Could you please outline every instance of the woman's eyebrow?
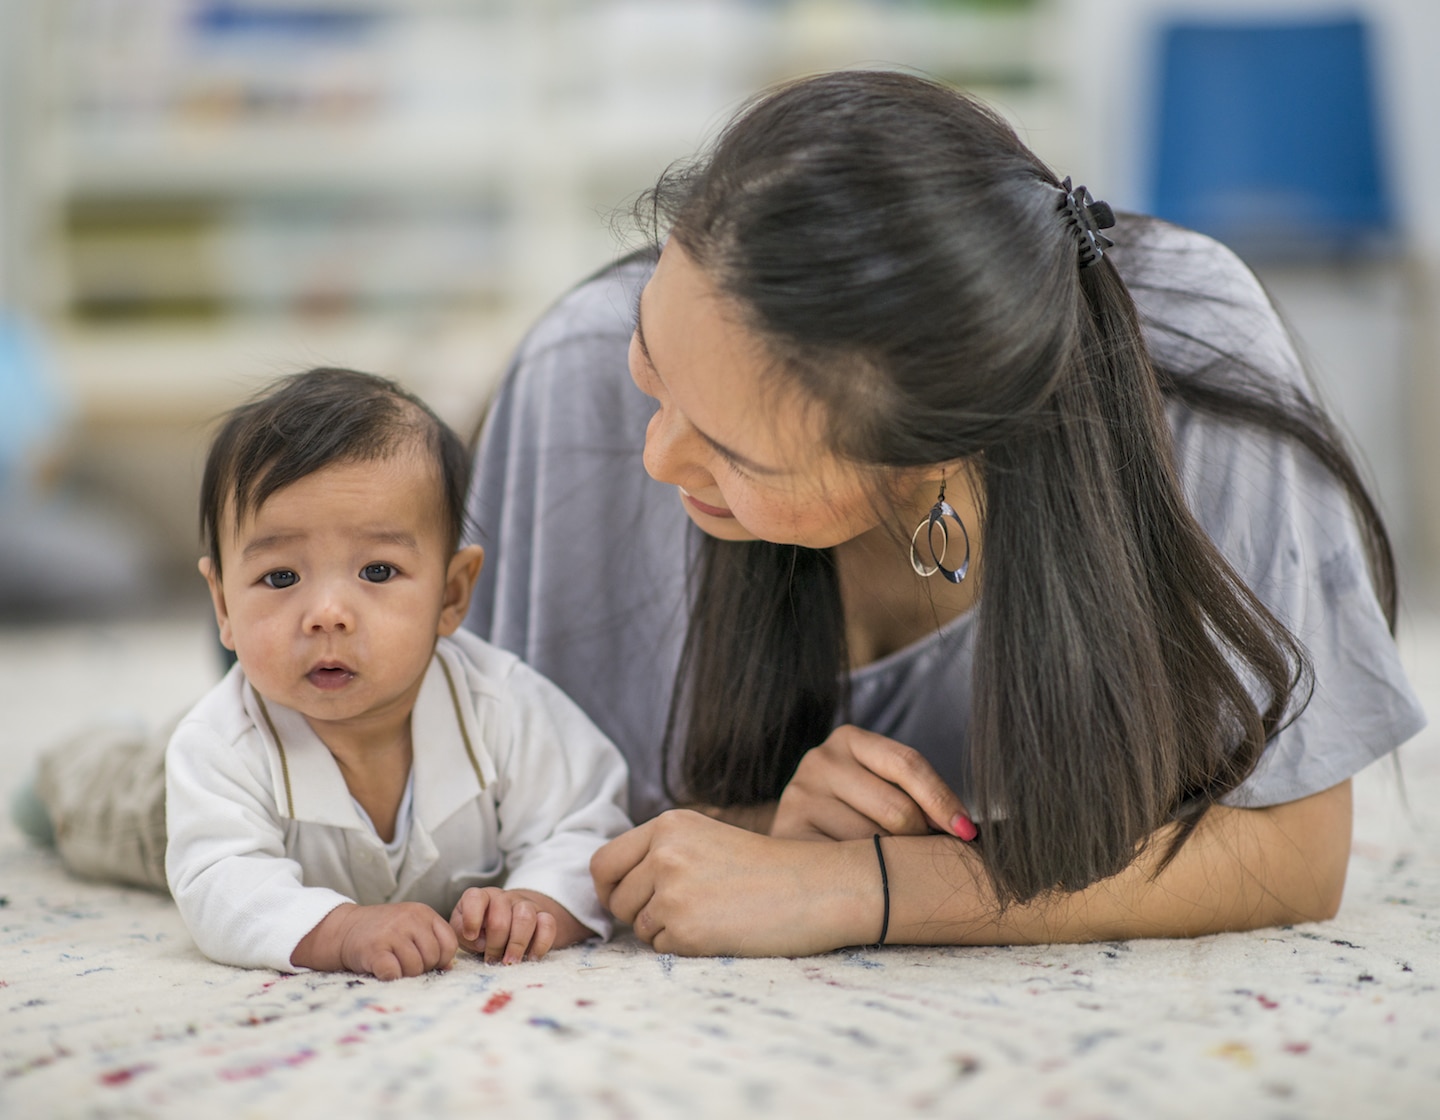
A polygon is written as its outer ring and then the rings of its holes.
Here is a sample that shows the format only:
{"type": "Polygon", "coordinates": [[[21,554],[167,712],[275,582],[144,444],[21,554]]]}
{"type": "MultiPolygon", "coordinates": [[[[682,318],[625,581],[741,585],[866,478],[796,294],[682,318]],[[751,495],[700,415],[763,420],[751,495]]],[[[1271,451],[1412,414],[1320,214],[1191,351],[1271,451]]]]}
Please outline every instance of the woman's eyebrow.
{"type": "MultiPolygon", "coordinates": [[[[698,428],[691,421],[691,426],[702,439],[718,453],[749,472],[759,475],[775,476],[788,473],[780,469],[759,464],[724,445],[698,428]]],[[[646,364],[652,373],[663,383],[663,379],[655,365],[644,336],[640,305],[637,301],[635,320],[634,335],[646,364]]]]}

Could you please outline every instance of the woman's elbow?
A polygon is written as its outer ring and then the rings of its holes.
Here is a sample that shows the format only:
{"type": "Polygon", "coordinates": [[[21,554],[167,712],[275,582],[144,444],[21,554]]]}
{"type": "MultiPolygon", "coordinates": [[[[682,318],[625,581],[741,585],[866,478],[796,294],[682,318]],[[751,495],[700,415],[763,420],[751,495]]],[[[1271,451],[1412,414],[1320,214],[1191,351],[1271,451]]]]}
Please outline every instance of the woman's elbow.
{"type": "Polygon", "coordinates": [[[1262,848],[1268,848],[1261,862],[1271,872],[1262,878],[1269,880],[1254,928],[1333,919],[1340,910],[1349,862],[1352,826],[1351,784],[1348,780],[1329,789],[1289,803],[1262,810],[1268,818],[1262,848]]]}

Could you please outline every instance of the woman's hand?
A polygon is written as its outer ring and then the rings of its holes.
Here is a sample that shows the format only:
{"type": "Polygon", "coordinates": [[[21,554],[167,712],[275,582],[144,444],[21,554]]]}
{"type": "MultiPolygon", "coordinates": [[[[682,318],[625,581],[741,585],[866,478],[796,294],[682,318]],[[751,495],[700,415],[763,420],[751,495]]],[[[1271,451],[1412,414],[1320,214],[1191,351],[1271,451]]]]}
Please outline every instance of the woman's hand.
{"type": "Polygon", "coordinates": [[[780,798],[769,833],[776,838],[845,840],[870,838],[876,833],[895,835],[925,835],[933,830],[973,841],[977,832],[963,804],[918,751],[883,736],[849,725],[837,728],[824,743],[807,752],[780,798]]]}
{"type": "MultiPolygon", "coordinates": [[[[1351,840],[1351,801],[1349,781],[1303,799],[1263,809],[1212,808],[1174,859],[1161,867],[1171,828],[1162,829],[1125,871],[1073,894],[1055,893],[1001,909],[986,878],[976,849],[941,835],[897,837],[884,843],[891,903],[889,944],[1021,944],[1189,936],[1329,918],[1339,906],[1351,840]]],[[[685,954],[804,955],[871,941],[879,936],[883,898],[873,844],[867,839],[826,843],[759,836],[688,811],[670,811],[613,840],[596,853],[590,864],[601,901],[659,951],[685,954]]]]}
{"type": "Polygon", "coordinates": [[[878,867],[868,833],[864,842],[824,844],[760,836],[689,810],[671,810],[612,840],[592,857],[591,870],[601,902],[658,951],[692,955],[808,955],[877,938],[881,922],[882,898],[878,867]]]}

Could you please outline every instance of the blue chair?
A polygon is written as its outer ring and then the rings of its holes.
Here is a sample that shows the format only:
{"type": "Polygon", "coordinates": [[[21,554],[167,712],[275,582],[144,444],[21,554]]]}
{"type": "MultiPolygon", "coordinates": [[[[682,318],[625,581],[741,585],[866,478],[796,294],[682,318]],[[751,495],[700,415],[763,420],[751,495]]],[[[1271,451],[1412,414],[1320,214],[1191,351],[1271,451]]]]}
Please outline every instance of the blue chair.
{"type": "Polygon", "coordinates": [[[1388,188],[1377,113],[1367,25],[1358,18],[1285,22],[1176,22],[1162,29],[1156,130],[1153,146],[1151,210],[1157,215],[1215,236],[1254,260],[1340,258],[1384,252],[1395,240],[1395,213],[1388,188]]]}
{"type": "Polygon", "coordinates": [[[30,454],[58,434],[62,418],[59,399],[50,383],[42,349],[32,330],[0,309],[0,490],[25,484],[30,454]]]}

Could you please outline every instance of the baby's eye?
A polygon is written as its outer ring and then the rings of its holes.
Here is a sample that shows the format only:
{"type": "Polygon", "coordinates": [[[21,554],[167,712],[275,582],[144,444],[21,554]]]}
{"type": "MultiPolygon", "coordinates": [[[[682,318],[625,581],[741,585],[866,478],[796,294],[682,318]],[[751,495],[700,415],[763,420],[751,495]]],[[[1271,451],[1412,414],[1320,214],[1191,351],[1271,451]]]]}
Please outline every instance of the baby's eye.
{"type": "Polygon", "coordinates": [[[392,578],[395,573],[394,567],[384,563],[374,563],[366,566],[360,571],[360,578],[370,582],[383,583],[392,578]]]}
{"type": "Polygon", "coordinates": [[[279,570],[268,573],[262,577],[262,582],[275,589],[283,589],[294,585],[298,580],[298,576],[295,572],[288,570],[279,570]]]}

